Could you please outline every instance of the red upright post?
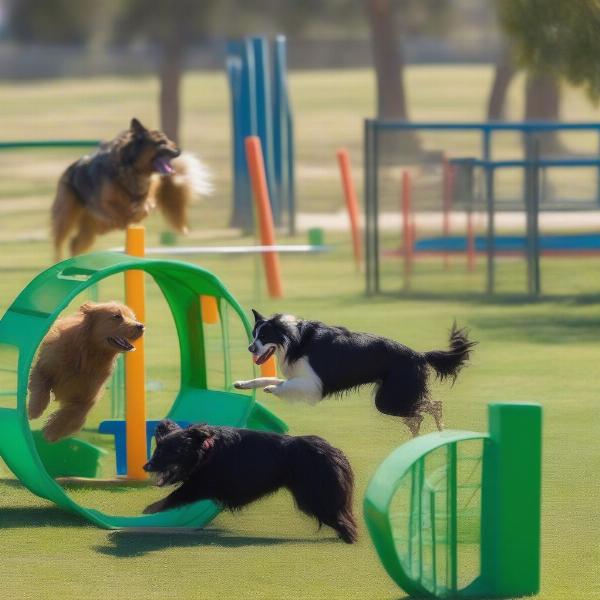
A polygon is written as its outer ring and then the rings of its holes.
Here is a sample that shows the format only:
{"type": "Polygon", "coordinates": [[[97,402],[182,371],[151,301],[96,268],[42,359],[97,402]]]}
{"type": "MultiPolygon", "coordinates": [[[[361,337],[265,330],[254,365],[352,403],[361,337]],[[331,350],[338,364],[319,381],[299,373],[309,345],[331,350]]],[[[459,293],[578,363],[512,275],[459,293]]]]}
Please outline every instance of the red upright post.
{"type": "MultiPolygon", "coordinates": [[[[445,156],[443,162],[443,192],[442,196],[443,204],[443,236],[445,239],[449,238],[451,225],[450,220],[450,213],[452,209],[452,199],[454,180],[454,171],[453,167],[445,156]]],[[[445,251],[443,254],[444,266],[447,270],[450,265],[449,253],[445,251]]]]}
{"type": "Polygon", "coordinates": [[[414,232],[414,224],[411,217],[411,183],[409,171],[404,171],[402,175],[402,218],[403,240],[404,276],[404,286],[407,290],[410,286],[410,279],[414,255],[414,250],[413,246],[414,242],[413,236],[414,232]]]}
{"type": "Polygon", "coordinates": [[[475,267],[476,255],[475,240],[473,222],[472,210],[468,208],[467,213],[466,233],[467,241],[467,266],[469,271],[474,271],[475,267]]]}

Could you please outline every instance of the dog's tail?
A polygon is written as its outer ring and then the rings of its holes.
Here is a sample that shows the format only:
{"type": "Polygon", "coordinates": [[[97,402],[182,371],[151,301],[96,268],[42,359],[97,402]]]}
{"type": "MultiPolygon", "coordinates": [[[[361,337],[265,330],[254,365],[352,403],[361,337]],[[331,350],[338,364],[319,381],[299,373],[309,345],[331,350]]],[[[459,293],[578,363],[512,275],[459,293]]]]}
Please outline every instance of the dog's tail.
{"type": "Polygon", "coordinates": [[[194,195],[205,196],[210,195],[213,191],[212,176],[209,169],[198,157],[191,153],[187,152],[183,152],[180,156],[171,161],[172,166],[175,170],[175,174],[171,176],[175,183],[188,186],[194,195]]]}
{"type": "Polygon", "coordinates": [[[357,528],[352,511],[352,504],[354,484],[354,478],[350,463],[342,451],[332,446],[325,440],[317,436],[303,436],[295,439],[292,451],[292,466],[293,474],[288,486],[296,501],[298,508],[307,514],[315,517],[320,525],[325,524],[336,530],[341,539],[347,543],[354,543],[357,539],[357,528]]]}
{"type": "Polygon", "coordinates": [[[171,164],[175,172],[171,175],[161,177],[156,193],[156,202],[167,222],[180,232],[187,233],[188,227],[188,206],[196,196],[205,196],[211,194],[213,190],[211,174],[208,168],[193,154],[184,152],[178,157],[172,160],[171,164]]]}
{"type": "Polygon", "coordinates": [[[449,343],[449,349],[445,351],[437,350],[423,353],[428,364],[432,366],[440,380],[448,378],[456,379],[459,372],[466,364],[469,360],[471,349],[478,343],[469,340],[465,329],[458,329],[455,321],[452,327],[449,343]]]}

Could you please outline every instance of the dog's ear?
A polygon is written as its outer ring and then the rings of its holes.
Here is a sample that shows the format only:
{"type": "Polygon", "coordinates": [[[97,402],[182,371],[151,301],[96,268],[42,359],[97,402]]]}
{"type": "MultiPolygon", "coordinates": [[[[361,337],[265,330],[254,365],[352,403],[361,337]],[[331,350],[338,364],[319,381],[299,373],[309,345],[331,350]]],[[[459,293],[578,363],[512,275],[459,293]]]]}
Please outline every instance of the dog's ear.
{"type": "Polygon", "coordinates": [[[170,433],[182,428],[175,422],[168,419],[165,419],[158,424],[155,431],[155,438],[157,443],[159,442],[170,433]]]}
{"type": "Polygon", "coordinates": [[[79,311],[85,315],[88,315],[94,312],[95,308],[97,307],[97,303],[93,302],[87,302],[80,306],[79,311]]]}
{"type": "Polygon", "coordinates": [[[130,127],[131,131],[137,135],[146,133],[148,131],[137,118],[133,117],[130,123],[130,127]]]}
{"type": "Polygon", "coordinates": [[[254,316],[256,324],[257,322],[266,320],[264,316],[262,316],[259,312],[252,308],[251,310],[254,316]]]}
{"type": "Polygon", "coordinates": [[[207,438],[213,435],[213,433],[209,426],[205,423],[200,423],[191,425],[187,428],[187,432],[189,433],[191,437],[199,441],[202,441],[207,438]]]}

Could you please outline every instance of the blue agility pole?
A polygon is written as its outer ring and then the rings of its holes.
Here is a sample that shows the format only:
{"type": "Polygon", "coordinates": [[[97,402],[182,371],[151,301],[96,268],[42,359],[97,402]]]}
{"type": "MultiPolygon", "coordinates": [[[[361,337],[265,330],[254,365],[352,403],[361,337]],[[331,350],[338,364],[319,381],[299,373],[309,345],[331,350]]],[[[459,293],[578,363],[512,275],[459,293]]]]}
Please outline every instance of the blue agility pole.
{"type": "Polygon", "coordinates": [[[295,204],[293,178],[293,147],[291,110],[287,82],[287,64],[286,37],[278,34],[273,45],[273,149],[274,169],[276,190],[282,211],[288,211],[288,230],[290,235],[294,235],[296,226],[295,219],[295,204]]]}
{"type": "Polygon", "coordinates": [[[254,56],[255,65],[256,105],[257,134],[260,139],[263,150],[267,182],[271,201],[271,206],[275,225],[281,225],[281,201],[275,185],[274,161],[273,152],[274,147],[273,140],[273,124],[274,118],[272,96],[272,81],[269,56],[269,43],[264,37],[255,37],[251,39],[254,56]]]}
{"type": "Polygon", "coordinates": [[[227,71],[231,101],[232,129],[232,165],[234,185],[234,207],[231,224],[249,229],[253,226],[252,207],[248,170],[244,152],[244,138],[253,135],[259,136],[263,148],[267,178],[275,224],[282,224],[284,213],[288,213],[289,232],[293,234],[295,230],[293,127],[287,83],[286,41],[284,36],[277,36],[273,49],[273,58],[271,63],[269,41],[265,38],[259,37],[229,42],[227,46],[227,71]]]}

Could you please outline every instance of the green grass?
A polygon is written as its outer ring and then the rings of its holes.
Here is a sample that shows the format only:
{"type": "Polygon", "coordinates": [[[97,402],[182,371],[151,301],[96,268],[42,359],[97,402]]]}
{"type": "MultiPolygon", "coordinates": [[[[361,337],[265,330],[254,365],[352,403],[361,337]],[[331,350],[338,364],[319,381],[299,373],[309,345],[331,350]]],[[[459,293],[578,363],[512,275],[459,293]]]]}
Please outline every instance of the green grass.
{"type": "MultiPolygon", "coordinates": [[[[346,236],[327,234],[335,250],[322,256],[283,256],[286,299],[273,303],[255,283],[255,259],[203,257],[198,263],[218,274],[245,308],[286,311],[392,337],[423,351],[443,345],[453,319],[470,328],[478,342],[471,367],[462,374],[454,387],[435,385],[434,396],[444,400],[447,427],[486,431],[486,404],[496,401],[537,401],[544,405],[542,600],[596,600],[600,595],[598,580],[598,468],[600,464],[597,365],[600,324],[599,259],[547,259],[543,266],[544,300],[531,304],[523,294],[524,273],[521,261],[502,260],[499,270],[499,297],[491,301],[481,293],[484,283],[483,264],[471,275],[459,263],[446,273],[435,260],[419,261],[410,292],[401,293],[399,260],[383,261],[386,293],[372,300],[363,295],[363,276],[355,273],[346,236]]],[[[381,461],[409,436],[401,422],[376,413],[367,389],[340,399],[324,401],[317,406],[290,405],[267,396],[259,399],[289,423],[294,434],[319,434],[347,452],[356,474],[355,511],[360,524],[360,542],[348,547],[298,513],[284,491],[235,515],[222,514],[204,531],[177,534],[110,532],[97,529],[23,490],[4,467],[0,467],[0,519],[2,598],[74,598],[367,598],[392,600],[405,597],[381,568],[362,520],[362,498],[370,476],[381,461]]],[[[156,84],[151,79],[49,82],[0,86],[4,106],[0,122],[4,138],[63,137],[67,127],[69,135],[82,137],[111,136],[133,114],[155,123],[156,84]]],[[[299,191],[303,210],[337,210],[341,203],[332,153],[338,145],[349,145],[358,162],[361,130],[360,117],[371,112],[371,77],[365,72],[301,73],[291,76],[298,121],[299,191]]],[[[5,309],[24,285],[49,262],[50,248],[45,236],[48,200],[57,169],[66,159],[64,152],[47,158],[25,154],[0,158],[6,174],[0,183],[0,310],[5,309]]],[[[229,131],[224,79],[215,75],[186,77],[184,142],[207,157],[216,170],[219,196],[196,208],[193,216],[198,238],[210,244],[231,243],[231,234],[225,230],[229,206],[228,167],[229,131]]],[[[415,118],[459,118],[480,116],[489,69],[419,69],[409,72],[415,96],[411,97],[415,118]],[[456,82],[451,102],[437,92],[432,80],[444,85],[456,82]]],[[[161,416],[176,390],[178,365],[172,327],[157,289],[148,285],[147,379],[161,382],[162,389],[149,395],[150,417],[161,416]]],[[[158,490],[72,491],[80,502],[121,514],[134,513],[159,495],[158,490]]],[[[232,352],[235,376],[246,377],[250,362],[238,327],[232,352]]],[[[95,410],[82,437],[105,444],[92,429],[109,413],[108,399],[95,410]]],[[[221,375],[216,338],[211,338],[211,375],[216,383],[221,375]]],[[[574,100],[567,105],[571,118],[593,118],[594,114],[574,100]]],[[[101,284],[101,297],[120,297],[120,280],[101,284]]],[[[157,218],[148,221],[150,243],[155,243],[162,226],[157,218]]],[[[103,248],[123,243],[120,233],[101,240],[103,248]]],[[[510,111],[514,117],[519,109],[513,89],[510,111]]],[[[0,405],[7,406],[11,399],[0,397],[0,405]]]]}

